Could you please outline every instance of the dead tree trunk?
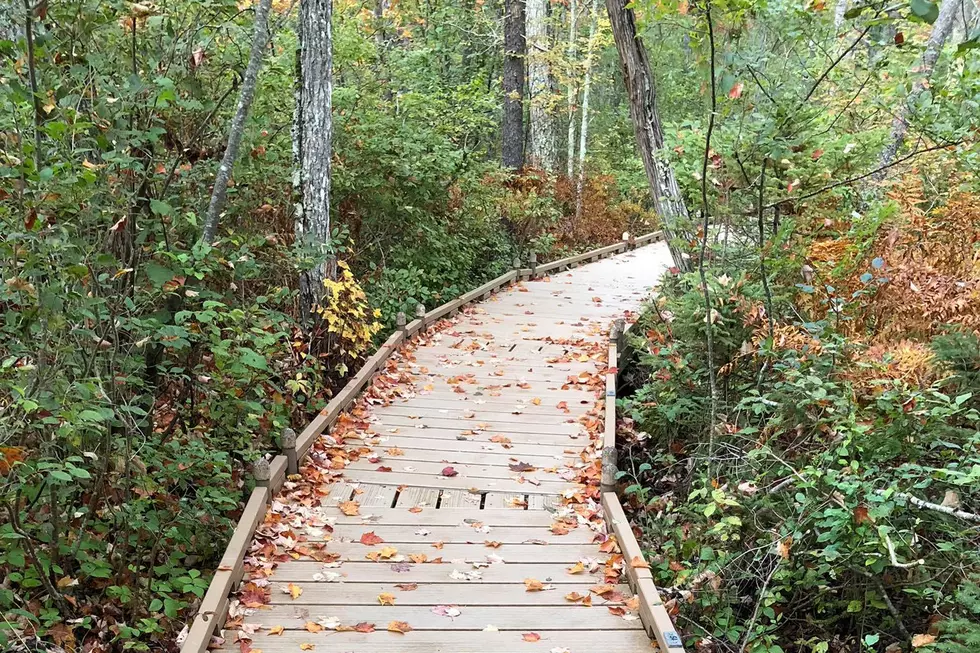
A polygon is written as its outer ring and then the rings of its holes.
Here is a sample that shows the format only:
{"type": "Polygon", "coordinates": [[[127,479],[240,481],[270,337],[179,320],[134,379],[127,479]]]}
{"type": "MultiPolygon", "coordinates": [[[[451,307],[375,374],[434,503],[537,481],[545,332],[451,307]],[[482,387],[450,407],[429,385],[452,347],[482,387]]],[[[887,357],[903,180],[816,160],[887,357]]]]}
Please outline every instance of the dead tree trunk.
{"type": "Polygon", "coordinates": [[[303,243],[314,252],[314,265],[300,274],[300,302],[305,321],[315,308],[324,290],[324,281],[331,276],[330,209],[332,106],[331,0],[302,0],[300,7],[299,101],[296,127],[299,199],[297,203],[295,228],[297,241],[303,243]]]}
{"type": "Polygon", "coordinates": [[[526,51],[524,5],[524,0],[506,0],[504,22],[504,47],[505,51],[503,77],[502,161],[503,167],[517,170],[524,167],[524,135],[523,118],[524,70],[526,51]]]}
{"type": "Polygon", "coordinates": [[[658,161],[657,156],[664,146],[663,129],[658,110],[656,90],[645,49],[637,34],[634,10],[627,7],[627,0],[605,0],[606,6],[623,71],[625,85],[630,103],[630,112],[639,151],[648,180],[655,209],[659,217],[675,266],[686,272],[690,268],[673,241],[678,221],[687,217],[687,212],[673,170],[665,161],[658,161]]]}
{"type": "Polygon", "coordinates": [[[248,113],[253,99],[263,55],[269,40],[268,20],[272,2],[268,0],[261,0],[256,7],[253,40],[248,64],[243,79],[236,111],[229,129],[228,143],[217,173],[206,217],[202,237],[203,242],[210,242],[214,240],[218,228],[219,216],[224,206],[228,185],[238,154],[248,113]]]}
{"type": "Polygon", "coordinates": [[[917,68],[919,77],[893,120],[889,139],[881,153],[879,161],[879,171],[872,177],[877,181],[883,180],[888,172],[887,166],[892,164],[903,144],[909,128],[909,122],[916,100],[925,90],[943,48],[956,20],[962,0],[946,0],[941,3],[939,13],[917,68]]]}
{"type": "Polygon", "coordinates": [[[585,161],[586,157],[589,121],[589,110],[593,57],[597,32],[598,11],[597,2],[593,1],[588,10],[590,17],[589,37],[585,62],[585,76],[583,84],[582,103],[582,111],[579,148],[578,175],[576,189],[576,220],[580,220],[582,215],[585,171],[585,161]]]}
{"type": "Polygon", "coordinates": [[[567,67],[568,73],[567,96],[567,140],[566,144],[567,150],[566,166],[569,179],[573,178],[575,153],[575,105],[577,93],[575,78],[574,62],[577,49],[577,40],[576,17],[577,5],[576,0],[570,0],[568,12],[569,20],[569,32],[567,50],[567,67]]]}

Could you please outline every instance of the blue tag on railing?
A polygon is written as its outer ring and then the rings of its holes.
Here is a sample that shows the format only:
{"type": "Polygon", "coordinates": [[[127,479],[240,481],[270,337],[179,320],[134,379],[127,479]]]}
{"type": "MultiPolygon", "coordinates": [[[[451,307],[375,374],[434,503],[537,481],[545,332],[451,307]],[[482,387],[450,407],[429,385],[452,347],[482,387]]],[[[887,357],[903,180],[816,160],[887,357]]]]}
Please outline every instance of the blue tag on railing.
{"type": "Polygon", "coordinates": [[[682,647],[682,641],[676,631],[667,631],[663,633],[666,642],[669,647],[682,647]]]}

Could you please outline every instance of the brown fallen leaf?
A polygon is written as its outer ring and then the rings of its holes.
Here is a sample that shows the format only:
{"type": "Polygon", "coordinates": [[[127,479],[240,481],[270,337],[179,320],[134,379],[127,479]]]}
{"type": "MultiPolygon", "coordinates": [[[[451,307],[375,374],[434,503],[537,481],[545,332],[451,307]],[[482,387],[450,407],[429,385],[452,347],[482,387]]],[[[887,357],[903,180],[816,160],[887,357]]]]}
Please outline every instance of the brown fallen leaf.
{"type": "Polygon", "coordinates": [[[385,606],[393,606],[395,602],[395,595],[388,593],[382,593],[377,596],[380,605],[385,606]]]}
{"type": "Polygon", "coordinates": [[[413,631],[412,627],[407,623],[402,621],[393,621],[388,624],[387,629],[390,632],[395,632],[404,634],[413,631]]]}
{"type": "Polygon", "coordinates": [[[304,626],[307,631],[313,633],[321,632],[324,628],[318,622],[308,621],[304,626]]]}
{"type": "Polygon", "coordinates": [[[493,548],[499,548],[502,544],[502,543],[498,541],[494,541],[488,540],[484,543],[486,547],[493,548]]]}
{"type": "Polygon", "coordinates": [[[354,628],[355,632],[367,633],[371,633],[375,631],[375,624],[366,622],[359,622],[354,628]]]}
{"type": "Polygon", "coordinates": [[[523,641],[528,642],[536,642],[540,641],[541,637],[538,633],[529,632],[531,633],[523,633],[522,636],[523,641]]]}
{"type": "Polygon", "coordinates": [[[396,584],[395,587],[402,591],[415,591],[418,587],[418,583],[405,583],[403,584],[396,584]]]}
{"type": "Polygon", "coordinates": [[[609,612],[615,616],[619,616],[621,617],[626,615],[626,609],[621,606],[609,606],[608,608],[609,612]]]}

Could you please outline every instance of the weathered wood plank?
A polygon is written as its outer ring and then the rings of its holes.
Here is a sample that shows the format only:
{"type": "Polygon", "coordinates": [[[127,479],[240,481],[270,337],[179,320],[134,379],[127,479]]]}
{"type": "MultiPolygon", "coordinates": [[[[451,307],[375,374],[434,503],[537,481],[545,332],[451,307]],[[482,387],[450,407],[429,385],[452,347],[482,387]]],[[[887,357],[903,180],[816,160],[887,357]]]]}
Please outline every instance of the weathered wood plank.
{"type": "MultiPolygon", "coordinates": [[[[462,581],[432,584],[420,584],[414,591],[401,591],[394,586],[402,580],[394,583],[363,584],[307,583],[303,585],[302,595],[295,600],[287,593],[274,586],[270,595],[271,605],[352,606],[375,606],[379,605],[378,594],[391,592],[396,598],[395,605],[416,606],[429,606],[441,604],[453,604],[469,606],[510,605],[517,606],[565,606],[569,604],[564,594],[574,591],[584,595],[597,585],[585,583],[557,586],[553,591],[527,592],[524,583],[489,585],[475,585],[462,581]]],[[[593,605],[621,605],[623,601],[606,601],[600,597],[593,596],[593,605]]],[[[632,595],[627,585],[614,586],[626,598],[632,595]]],[[[451,565],[442,565],[449,574],[452,570],[451,565]]],[[[463,571],[470,570],[468,566],[457,566],[463,571]]]]}
{"type": "MultiPolygon", "coordinates": [[[[399,474],[395,479],[391,473],[360,470],[347,470],[344,478],[350,482],[362,483],[364,487],[375,487],[386,482],[398,482],[401,486],[446,489],[458,489],[467,490],[474,487],[487,491],[529,494],[558,494],[566,489],[576,487],[573,483],[563,482],[541,481],[536,485],[529,482],[522,483],[511,479],[466,478],[461,476],[451,477],[436,475],[412,474],[399,474]]],[[[388,504],[376,503],[367,505],[390,505],[395,499],[393,493],[388,504]]]]}
{"type": "MultiPolygon", "coordinates": [[[[574,528],[565,535],[556,535],[551,532],[549,526],[539,526],[527,527],[521,526],[491,527],[477,520],[479,526],[464,524],[449,526],[433,526],[423,528],[378,524],[366,528],[362,525],[335,525],[332,533],[326,533],[318,537],[309,537],[310,541],[357,542],[363,533],[372,532],[383,540],[385,544],[432,544],[440,541],[446,544],[469,543],[481,545],[488,541],[510,544],[532,543],[537,544],[586,544],[594,542],[597,534],[592,530],[585,528],[574,528]]],[[[479,515],[475,515],[474,519],[479,519],[479,515]]]]}
{"type": "Polygon", "coordinates": [[[413,513],[405,509],[363,508],[360,515],[352,516],[343,515],[336,507],[323,506],[314,510],[318,515],[336,520],[335,525],[375,525],[379,524],[417,526],[453,526],[465,523],[474,523],[478,521],[492,527],[515,526],[550,526],[554,520],[549,512],[518,511],[508,508],[478,510],[483,497],[479,494],[471,494],[465,491],[455,491],[443,490],[442,495],[442,506],[438,509],[424,508],[418,513],[413,513]],[[466,497],[456,501],[446,497],[451,492],[456,492],[458,497],[466,497]],[[448,502],[458,504],[458,507],[444,505],[448,502]]]}
{"type": "Polygon", "coordinates": [[[315,582],[313,578],[315,574],[327,571],[342,575],[337,580],[328,582],[339,592],[344,591],[340,584],[361,583],[456,583],[489,584],[523,583],[525,578],[535,578],[550,584],[567,585],[601,581],[601,577],[587,574],[569,574],[567,570],[571,566],[564,564],[538,563],[534,564],[495,564],[478,570],[480,574],[467,580],[455,580],[450,575],[453,570],[470,571],[461,565],[445,564],[412,564],[404,571],[394,571],[391,565],[384,565],[367,562],[348,562],[337,568],[324,569],[322,563],[303,561],[289,561],[280,565],[269,577],[271,582],[290,582],[303,583],[303,588],[315,582]]]}

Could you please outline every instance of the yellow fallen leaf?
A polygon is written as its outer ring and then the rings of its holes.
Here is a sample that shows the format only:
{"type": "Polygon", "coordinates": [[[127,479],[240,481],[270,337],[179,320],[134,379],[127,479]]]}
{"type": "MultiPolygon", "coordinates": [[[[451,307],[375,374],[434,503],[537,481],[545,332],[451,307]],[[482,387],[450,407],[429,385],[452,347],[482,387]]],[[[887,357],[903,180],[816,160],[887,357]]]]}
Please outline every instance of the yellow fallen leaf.
{"type": "Polygon", "coordinates": [[[269,631],[269,635],[281,635],[284,631],[284,626],[280,625],[272,626],[269,631]]]}
{"type": "Polygon", "coordinates": [[[338,503],[338,507],[344,515],[349,516],[354,516],[359,514],[359,503],[355,501],[347,501],[338,503]]]}
{"type": "Polygon", "coordinates": [[[303,591],[301,587],[290,582],[287,586],[288,593],[290,594],[293,600],[297,599],[301,595],[303,591]]]}
{"type": "Polygon", "coordinates": [[[540,398],[536,397],[532,399],[532,403],[535,405],[541,405],[542,401],[540,398]]]}
{"type": "Polygon", "coordinates": [[[414,629],[407,623],[402,621],[393,621],[388,624],[387,629],[389,632],[406,633],[410,632],[414,629]]]}
{"type": "Polygon", "coordinates": [[[300,646],[300,650],[306,651],[310,651],[315,649],[315,644],[311,643],[301,643],[300,646]]]}
{"type": "Polygon", "coordinates": [[[571,567],[567,568],[567,572],[570,574],[579,574],[585,572],[585,567],[581,562],[577,562],[571,567]]]}
{"type": "Polygon", "coordinates": [[[380,605],[385,606],[393,606],[395,602],[395,596],[389,593],[382,593],[377,596],[380,605]]]}
{"type": "Polygon", "coordinates": [[[533,578],[526,578],[524,582],[527,592],[532,592],[541,591],[545,588],[542,582],[533,578]]]}

